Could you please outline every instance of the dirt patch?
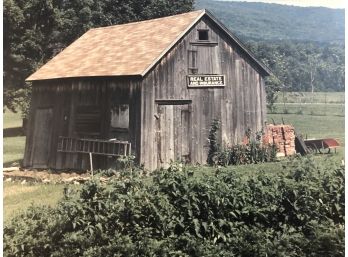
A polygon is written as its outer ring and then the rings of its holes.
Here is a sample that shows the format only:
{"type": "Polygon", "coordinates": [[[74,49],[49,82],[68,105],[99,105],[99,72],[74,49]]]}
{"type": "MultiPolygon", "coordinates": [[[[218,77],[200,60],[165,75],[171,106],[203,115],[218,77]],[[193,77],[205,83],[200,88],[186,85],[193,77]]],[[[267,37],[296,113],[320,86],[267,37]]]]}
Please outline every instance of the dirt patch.
{"type": "Polygon", "coordinates": [[[90,174],[86,172],[84,173],[69,172],[67,171],[58,172],[43,170],[37,171],[39,170],[21,170],[17,167],[13,167],[13,169],[7,169],[3,171],[3,179],[6,181],[21,181],[21,183],[30,183],[28,182],[38,183],[82,183],[90,179],[90,174]]]}

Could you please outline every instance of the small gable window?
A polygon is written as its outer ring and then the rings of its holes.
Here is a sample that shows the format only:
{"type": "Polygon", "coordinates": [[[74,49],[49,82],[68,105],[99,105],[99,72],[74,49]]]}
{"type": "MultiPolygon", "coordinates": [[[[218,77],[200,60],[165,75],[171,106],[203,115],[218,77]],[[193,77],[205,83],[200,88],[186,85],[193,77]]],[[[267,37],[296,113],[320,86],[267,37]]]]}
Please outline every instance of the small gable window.
{"type": "Polygon", "coordinates": [[[189,74],[196,74],[198,73],[197,60],[197,50],[188,50],[188,66],[189,74]]]}
{"type": "Polygon", "coordinates": [[[198,30],[198,40],[202,41],[206,41],[209,40],[209,30],[205,29],[203,30],[198,30]]]}

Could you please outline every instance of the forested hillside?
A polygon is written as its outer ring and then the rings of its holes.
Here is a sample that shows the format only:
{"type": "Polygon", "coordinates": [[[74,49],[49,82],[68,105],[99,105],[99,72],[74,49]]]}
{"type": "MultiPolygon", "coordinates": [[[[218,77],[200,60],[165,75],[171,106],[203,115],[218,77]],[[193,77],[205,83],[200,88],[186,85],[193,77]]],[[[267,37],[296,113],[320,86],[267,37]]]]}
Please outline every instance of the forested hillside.
{"type": "Polygon", "coordinates": [[[246,2],[236,2],[205,0],[196,0],[196,9],[206,8],[222,21],[233,32],[243,40],[248,39],[279,40],[314,41],[321,42],[344,42],[344,9],[335,9],[312,7],[305,8],[301,7],[273,4],[246,2]]]}
{"type": "Polygon", "coordinates": [[[197,0],[196,9],[206,8],[218,18],[252,50],[258,58],[271,68],[277,78],[272,80],[273,85],[276,81],[278,83],[271,88],[288,91],[344,91],[344,10],[313,7],[304,8],[300,7],[272,4],[245,2],[235,2],[204,0],[197,0]]]}
{"type": "Polygon", "coordinates": [[[247,44],[254,54],[269,67],[280,80],[284,87],[279,90],[292,91],[311,91],[315,92],[328,91],[344,91],[344,46],[336,43],[318,44],[311,42],[297,42],[289,41],[267,42],[248,40],[247,44]]]}

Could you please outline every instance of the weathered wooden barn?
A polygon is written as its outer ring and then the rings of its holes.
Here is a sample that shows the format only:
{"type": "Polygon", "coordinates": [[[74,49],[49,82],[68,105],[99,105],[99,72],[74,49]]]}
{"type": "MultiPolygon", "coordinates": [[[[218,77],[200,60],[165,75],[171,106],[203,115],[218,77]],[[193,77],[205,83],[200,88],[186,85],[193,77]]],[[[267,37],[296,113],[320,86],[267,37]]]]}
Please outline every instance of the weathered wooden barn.
{"type": "Polygon", "coordinates": [[[134,154],[138,163],[151,170],[167,165],[172,160],[180,160],[193,163],[205,163],[207,158],[209,129],[213,120],[218,118],[221,122],[220,139],[222,145],[232,145],[241,141],[247,129],[258,131],[262,129],[266,113],[264,77],[270,74],[269,70],[253,56],[235,36],[208,11],[202,10],[173,16],[139,22],[92,29],[88,31],[28,78],[32,85],[32,99],[27,134],[24,162],[24,167],[60,169],[88,169],[90,164],[88,152],[92,152],[94,168],[106,168],[113,164],[114,158],[104,154],[134,154]]]}

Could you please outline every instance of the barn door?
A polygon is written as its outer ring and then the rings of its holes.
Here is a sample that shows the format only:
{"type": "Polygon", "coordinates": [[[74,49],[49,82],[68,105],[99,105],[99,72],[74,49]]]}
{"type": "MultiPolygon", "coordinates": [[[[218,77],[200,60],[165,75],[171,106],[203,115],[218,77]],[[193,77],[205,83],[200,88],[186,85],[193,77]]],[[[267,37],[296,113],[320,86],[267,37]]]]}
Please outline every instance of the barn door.
{"type": "Polygon", "coordinates": [[[171,161],[175,161],[190,162],[190,116],[190,104],[184,104],[182,105],[158,105],[158,109],[157,111],[158,115],[157,126],[157,139],[158,167],[168,167],[171,161]]]}
{"type": "Polygon", "coordinates": [[[34,127],[32,157],[32,166],[36,168],[48,168],[48,162],[50,154],[51,141],[53,114],[52,108],[46,108],[44,109],[37,109],[35,115],[34,127]]]}

